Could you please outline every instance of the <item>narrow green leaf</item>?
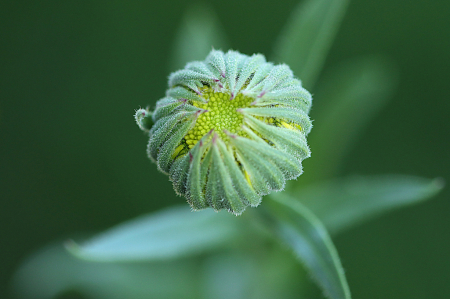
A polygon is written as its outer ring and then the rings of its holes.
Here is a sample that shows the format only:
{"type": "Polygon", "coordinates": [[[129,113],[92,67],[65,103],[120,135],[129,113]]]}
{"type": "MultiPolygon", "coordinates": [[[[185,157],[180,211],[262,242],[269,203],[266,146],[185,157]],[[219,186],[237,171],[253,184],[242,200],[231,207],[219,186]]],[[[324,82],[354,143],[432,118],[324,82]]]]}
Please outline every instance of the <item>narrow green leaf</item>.
{"type": "Polygon", "coordinates": [[[81,260],[69,254],[60,244],[47,247],[37,252],[31,256],[23,263],[15,274],[12,283],[16,299],[48,299],[70,290],[74,290],[90,298],[105,299],[118,299],[131,298],[136,299],[159,298],[199,298],[200,278],[200,269],[197,259],[157,262],[123,263],[97,263],[81,260]]]}
{"type": "Polygon", "coordinates": [[[346,153],[364,127],[380,110],[390,97],[394,89],[396,81],[395,68],[388,60],[378,57],[362,57],[343,64],[326,75],[317,88],[314,101],[316,103],[312,112],[311,118],[315,120],[313,129],[308,137],[309,142],[314,158],[305,161],[305,166],[309,169],[302,178],[303,184],[336,176],[346,153]]]}
{"type": "Polygon", "coordinates": [[[381,175],[379,176],[355,176],[341,179],[337,179],[302,188],[297,189],[295,196],[318,216],[329,230],[332,234],[338,233],[354,225],[368,220],[378,215],[400,207],[418,203],[427,199],[437,194],[443,187],[443,179],[427,179],[413,176],[393,175],[381,175]]]}
{"type": "Polygon", "coordinates": [[[349,0],[307,0],[300,3],[293,13],[282,31],[278,40],[275,44],[274,54],[276,61],[287,63],[294,72],[295,76],[301,79],[305,88],[311,88],[314,84],[316,79],[323,65],[329,49],[338,30],[341,21],[348,5],[349,0]]]}
{"type": "Polygon", "coordinates": [[[351,298],[349,288],[336,250],[329,236],[325,227],[321,222],[311,211],[298,201],[288,197],[284,194],[277,194],[269,197],[273,200],[267,200],[268,206],[269,227],[276,237],[288,244],[302,262],[324,292],[327,297],[334,299],[347,299],[351,298]]]}
{"type": "Polygon", "coordinates": [[[212,9],[203,4],[191,6],[186,12],[182,20],[176,36],[170,64],[170,71],[178,70],[184,67],[187,62],[198,60],[204,60],[212,48],[225,50],[228,48],[225,36],[215,14],[212,9]]]}
{"type": "Polygon", "coordinates": [[[192,254],[197,254],[225,244],[235,238],[239,233],[240,220],[225,212],[218,213],[208,210],[193,212],[186,206],[167,209],[153,214],[143,216],[116,226],[80,245],[70,242],[67,246],[68,250],[79,258],[96,261],[130,261],[171,259],[192,254]]]}

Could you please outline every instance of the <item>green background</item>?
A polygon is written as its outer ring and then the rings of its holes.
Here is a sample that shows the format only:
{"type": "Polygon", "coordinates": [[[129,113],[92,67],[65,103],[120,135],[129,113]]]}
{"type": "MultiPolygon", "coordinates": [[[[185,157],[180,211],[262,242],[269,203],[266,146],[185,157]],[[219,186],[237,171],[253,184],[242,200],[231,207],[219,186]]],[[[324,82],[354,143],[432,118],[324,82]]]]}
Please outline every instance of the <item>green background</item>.
{"type": "MultiPolygon", "coordinates": [[[[26,256],[54,239],[65,238],[79,232],[96,232],[133,217],[163,207],[184,202],[176,197],[166,176],[160,174],[147,158],[145,150],[147,139],[134,123],[133,114],[136,108],[152,105],[164,95],[174,38],[184,11],[193,3],[182,1],[1,1],[0,6],[0,293],[0,298],[8,298],[8,283],[14,270],[26,256]]],[[[326,63],[326,67],[364,54],[383,54],[396,63],[399,71],[399,84],[393,97],[370,123],[347,155],[342,174],[373,174],[398,173],[450,180],[450,54],[450,1],[353,0],[326,63]]],[[[430,202],[391,213],[346,232],[335,239],[354,298],[448,298],[450,291],[450,192],[448,187],[430,202]]],[[[232,1],[212,1],[208,4],[215,10],[233,49],[248,54],[256,52],[270,54],[276,37],[297,1],[232,1]]],[[[305,172],[312,171],[305,161],[305,172]]]]}

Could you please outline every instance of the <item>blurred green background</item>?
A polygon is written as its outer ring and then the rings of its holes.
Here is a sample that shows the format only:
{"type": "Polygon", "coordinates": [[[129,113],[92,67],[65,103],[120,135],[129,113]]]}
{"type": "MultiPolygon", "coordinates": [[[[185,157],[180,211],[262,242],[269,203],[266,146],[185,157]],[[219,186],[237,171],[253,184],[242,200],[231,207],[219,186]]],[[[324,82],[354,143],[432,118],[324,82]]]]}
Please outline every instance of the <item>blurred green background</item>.
{"type": "MultiPolygon", "coordinates": [[[[25,257],[50,241],[71,236],[77,232],[96,232],[141,214],[185,201],[176,197],[166,176],[160,174],[147,158],[145,150],[147,139],[134,123],[133,114],[136,108],[152,105],[164,95],[174,39],[184,11],[193,3],[183,1],[1,1],[0,6],[0,237],[0,298],[9,298],[8,283],[14,270],[25,257]]],[[[367,54],[384,54],[398,65],[399,83],[395,95],[367,127],[348,155],[342,174],[373,174],[398,173],[450,180],[450,54],[450,1],[353,0],[326,63],[326,68],[356,56],[367,54]]],[[[426,203],[394,212],[346,232],[335,239],[354,298],[448,298],[450,291],[450,189],[446,188],[438,197],[426,203]]],[[[216,12],[232,48],[247,54],[258,52],[270,55],[275,39],[297,1],[250,1],[228,0],[207,2],[216,12]]],[[[305,160],[305,172],[312,171],[305,160]]]]}

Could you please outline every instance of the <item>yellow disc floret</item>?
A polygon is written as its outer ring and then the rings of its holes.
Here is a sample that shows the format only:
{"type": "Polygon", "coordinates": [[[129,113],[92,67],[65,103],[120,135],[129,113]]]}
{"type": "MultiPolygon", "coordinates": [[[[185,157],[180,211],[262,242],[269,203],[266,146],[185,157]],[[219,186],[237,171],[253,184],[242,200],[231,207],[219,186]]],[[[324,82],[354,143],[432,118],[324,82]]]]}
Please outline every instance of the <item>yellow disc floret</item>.
{"type": "Polygon", "coordinates": [[[242,108],[250,107],[250,103],[254,101],[254,99],[239,94],[234,98],[230,100],[230,94],[215,91],[209,87],[205,86],[202,91],[206,103],[197,102],[193,102],[193,105],[197,107],[205,110],[205,112],[199,115],[195,125],[186,135],[184,139],[189,148],[191,148],[206,134],[213,129],[224,141],[228,140],[228,136],[223,132],[226,130],[234,134],[243,135],[242,133],[243,115],[236,110],[242,108]]]}

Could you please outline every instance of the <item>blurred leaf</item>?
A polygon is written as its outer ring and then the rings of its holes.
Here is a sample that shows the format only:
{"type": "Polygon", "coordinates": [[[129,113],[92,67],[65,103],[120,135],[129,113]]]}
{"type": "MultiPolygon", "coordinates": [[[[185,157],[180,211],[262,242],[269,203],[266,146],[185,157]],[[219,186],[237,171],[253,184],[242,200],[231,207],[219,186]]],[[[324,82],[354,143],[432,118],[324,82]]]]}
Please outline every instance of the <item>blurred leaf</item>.
{"type": "Polygon", "coordinates": [[[225,244],[232,241],[243,230],[239,228],[240,220],[226,212],[216,213],[211,209],[195,212],[191,211],[187,205],[164,210],[153,214],[142,216],[114,227],[79,246],[71,241],[67,246],[69,251],[80,258],[98,261],[129,261],[170,259],[191,254],[197,254],[225,244]]]}
{"type": "Polygon", "coordinates": [[[173,262],[166,262],[116,263],[97,263],[80,260],[72,256],[59,245],[52,245],[34,254],[19,268],[13,279],[14,291],[18,299],[49,299],[68,290],[76,290],[89,298],[104,299],[113,299],[182,298],[199,298],[199,267],[196,260],[185,260],[173,262]]]}
{"type": "Polygon", "coordinates": [[[128,262],[102,263],[80,260],[65,251],[61,244],[49,246],[35,253],[23,263],[13,277],[14,298],[23,299],[48,299],[67,294],[78,294],[84,298],[109,299],[183,298],[208,299],[270,299],[274,298],[295,299],[302,292],[304,273],[299,270],[291,255],[277,246],[263,247],[263,250],[256,251],[224,250],[198,258],[179,259],[175,261],[161,261],[132,263],[128,262]]]}
{"type": "Polygon", "coordinates": [[[396,82],[395,69],[388,60],[377,57],[364,57],[345,63],[328,74],[318,87],[314,97],[315,104],[312,113],[312,117],[315,121],[313,130],[308,137],[313,157],[305,161],[305,166],[310,170],[305,172],[300,182],[304,184],[314,181],[335,176],[347,151],[363,128],[378,112],[392,93],[396,82]]]}
{"type": "Polygon", "coordinates": [[[347,299],[351,298],[349,288],[336,250],[325,228],[318,218],[301,203],[283,194],[278,193],[270,197],[274,200],[268,200],[269,222],[269,228],[273,231],[274,235],[286,243],[291,247],[321,288],[322,288],[326,296],[333,299],[347,299]]]}
{"type": "Polygon", "coordinates": [[[170,62],[170,71],[174,71],[183,68],[187,62],[205,59],[207,55],[213,48],[227,50],[228,48],[225,35],[213,10],[204,4],[191,6],[187,10],[181,22],[180,27],[175,38],[174,47],[171,61],[170,62]]]}
{"type": "Polygon", "coordinates": [[[208,258],[205,263],[203,279],[204,277],[205,298],[212,299],[243,299],[254,298],[251,294],[250,290],[255,281],[255,275],[257,272],[258,264],[252,256],[246,256],[236,252],[224,255],[215,255],[208,258]]]}
{"type": "Polygon", "coordinates": [[[307,89],[312,87],[324,63],[326,57],[336,34],[347,7],[349,0],[307,0],[300,3],[293,13],[283,29],[278,40],[275,44],[274,52],[275,60],[288,64],[294,72],[295,75],[302,80],[303,84],[307,89]]]}
{"type": "Polygon", "coordinates": [[[302,296],[308,286],[306,274],[293,257],[291,253],[286,251],[282,246],[269,242],[262,244],[255,250],[232,251],[224,253],[211,255],[204,260],[203,284],[204,288],[205,299],[271,299],[275,298],[292,299],[303,298],[302,296]]]}
{"type": "Polygon", "coordinates": [[[298,189],[297,188],[295,198],[297,198],[317,215],[329,230],[332,234],[338,233],[354,225],[368,220],[378,215],[397,208],[423,201],[437,194],[443,187],[443,181],[440,179],[427,179],[413,176],[393,175],[384,175],[380,176],[356,176],[345,178],[337,179],[298,189]]]}

